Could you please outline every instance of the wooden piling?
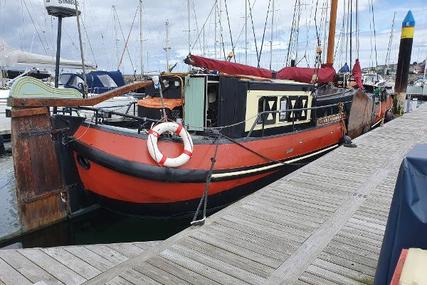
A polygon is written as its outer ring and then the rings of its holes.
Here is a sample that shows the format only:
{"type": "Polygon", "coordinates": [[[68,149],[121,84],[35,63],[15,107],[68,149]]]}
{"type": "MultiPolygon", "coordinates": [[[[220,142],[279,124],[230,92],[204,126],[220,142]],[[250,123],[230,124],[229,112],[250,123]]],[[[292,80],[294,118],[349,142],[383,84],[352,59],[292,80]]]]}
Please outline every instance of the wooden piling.
{"type": "Polygon", "coordinates": [[[14,107],[11,114],[12,118],[11,122],[12,132],[11,136],[12,144],[12,150],[14,157],[14,166],[16,181],[16,190],[19,213],[22,226],[24,231],[30,231],[45,226],[49,225],[63,219],[67,216],[67,193],[61,178],[57,156],[51,134],[52,130],[49,111],[47,107],[35,108],[24,108],[20,109],[14,107]]]}

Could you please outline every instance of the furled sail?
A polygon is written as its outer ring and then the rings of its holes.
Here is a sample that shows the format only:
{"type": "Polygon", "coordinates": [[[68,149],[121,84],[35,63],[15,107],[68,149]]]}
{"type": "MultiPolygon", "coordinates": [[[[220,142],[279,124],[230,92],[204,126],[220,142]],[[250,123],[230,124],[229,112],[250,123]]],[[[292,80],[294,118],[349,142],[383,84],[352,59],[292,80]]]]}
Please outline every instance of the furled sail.
{"type": "Polygon", "coordinates": [[[211,59],[199,56],[190,55],[183,61],[187,64],[198,67],[210,70],[213,70],[232,75],[245,75],[262,77],[267,78],[272,78],[272,71],[268,70],[269,69],[258,68],[246,65],[221,60],[211,59]]]}
{"type": "MultiPolygon", "coordinates": [[[[55,57],[27,52],[12,48],[8,46],[3,42],[0,42],[0,66],[14,66],[18,65],[41,66],[55,66],[55,57]]],[[[61,58],[60,63],[61,67],[69,68],[73,68],[77,69],[82,67],[81,61],[71,60],[61,58]]],[[[85,64],[85,67],[89,69],[95,69],[96,67],[91,64],[85,64]]]]}
{"type": "Polygon", "coordinates": [[[190,55],[185,59],[185,63],[198,67],[213,70],[232,75],[243,75],[256,76],[266,78],[285,79],[308,83],[311,83],[315,81],[319,83],[327,83],[333,81],[336,73],[332,66],[324,65],[320,68],[286,67],[276,72],[267,69],[254,67],[237,63],[234,63],[226,61],[211,59],[199,56],[190,55]]]}

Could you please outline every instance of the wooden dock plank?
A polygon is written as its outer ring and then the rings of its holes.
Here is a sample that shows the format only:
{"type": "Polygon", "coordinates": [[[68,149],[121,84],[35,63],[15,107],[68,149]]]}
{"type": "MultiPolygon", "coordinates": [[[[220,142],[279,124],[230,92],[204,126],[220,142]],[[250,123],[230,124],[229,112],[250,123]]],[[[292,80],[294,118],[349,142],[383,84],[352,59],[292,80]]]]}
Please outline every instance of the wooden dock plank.
{"type": "Polygon", "coordinates": [[[86,279],[74,271],[70,269],[61,263],[44,252],[40,249],[35,248],[33,249],[19,250],[19,252],[34,263],[37,264],[48,272],[57,279],[65,284],[76,285],[82,284],[86,279]]]}
{"type": "Polygon", "coordinates": [[[127,280],[120,276],[116,276],[116,277],[106,283],[106,285],[135,285],[135,283],[133,283],[127,280]]]}
{"type": "Polygon", "coordinates": [[[65,248],[66,250],[67,251],[76,256],[79,256],[89,263],[94,267],[103,272],[109,269],[114,266],[115,263],[99,255],[85,247],[75,246],[70,246],[65,248]]]}
{"type": "Polygon", "coordinates": [[[156,267],[149,263],[143,263],[145,264],[133,266],[133,270],[134,270],[148,277],[153,280],[157,281],[161,284],[169,284],[186,285],[190,284],[190,283],[177,276],[174,275],[160,268],[156,267]]]}
{"type": "Polygon", "coordinates": [[[124,256],[128,258],[138,256],[138,255],[143,253],[144,251],[145,250],[131,243],[130,244],[114,243],[112,244],[107,244],[108,247],[118,252],[124,256]]]}
{"type": "Polygon", "coordinates": [[[86,245],[85,247],[95,253],[107,260],[108,260],[115,265],[123,262],[128,259],[128,258],[117,251],[105,245],[86,245]]]}
{"type": "Polygon", "coordinates": [[[85,261],[74,255],[70,253],[61,247],[53,248],[46,248],[41,250],[64,265],[80,275],[86,279],[90,279],[96,276],[102,272],[85,261]]]}
{"type": "Polygon", "coordinates": [[[43,269],[38,265],[34,263],[24,256],[15,250],[0,250],[0,258],[6,262],[17,271],[24,276],[29,280],[34,283],[42,280],[49,284],[63,284],[43,269]]]}
{"type": "Polygon", "coordinates": [[[161,256],[175,263],[176,263],[189,270],[204,276],[217,282],[221,284],[245,284],[243,281],[227,274],[223,273],[223,272],[205,265],[204,264],[182,255],[174,249],[170,248],[161,252],[160,255],[161,256]]]}
{"type": "MultiPolygon", "coordinates": [[[[31,284],[39,282],[43,282],[48,285],[81,284],[93,278],[117,264],[137,255],[142,253],[152,247],[161,244],[160,240],[151,242],[119,243],[104,245],[71,246],[44,248],[22,249],[10,249],[0,250],[0,277],[1,285],[31,284]]],[[[146,279],[142,278],[134,284],[159,284],[146,276],[146,279]],[[152,283],[148,282],[150,279],[152,283]]],[[[118,284],[125,282],[132,282],[132,280],[118,278],[111,282],[118,284]]]]}
{"type": "Polygon", "coordinates": [[[128,281],[134,284],[158,285],[162,283],[160,283],[144,275],[139,272],[132,269],[129,269],[119,275],[119,276],[128,281]]]}
{"type": "Polygon", "coordinates": [[[218,285],[219,283],[205,277],[192,271],[186,270],[186,268],[180,266],[162,257],[154,256],[147,261],[148,263],[165,271],[176,276],[179,276],[185,280],[189,281],[189,283],[196,284],[214,285],[218,285]]]}
{"type": "Polygon", "coordinates": [[[15,285],[14,284],[30,285],[33,283],[25,277],[11,266],[4,261],[0,259],[0,280],[5,284],[15,285]]]}

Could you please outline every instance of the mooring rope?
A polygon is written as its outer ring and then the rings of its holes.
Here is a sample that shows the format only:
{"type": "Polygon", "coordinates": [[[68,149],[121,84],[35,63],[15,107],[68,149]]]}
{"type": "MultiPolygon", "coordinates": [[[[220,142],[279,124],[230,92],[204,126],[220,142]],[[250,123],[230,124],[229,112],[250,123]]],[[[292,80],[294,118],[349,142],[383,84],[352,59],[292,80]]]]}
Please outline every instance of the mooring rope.
{"type": "Polygon", "coordinates": [[[208,198],[209,186],[211,182],[212,175],[216,161],[217,153],[218,153],[219,143],[221,136],[224,136],[220,133],[219,132],[215,139],[214,144],[215,142],[215,150],[213,155],[211,158],[211,165],[206,178],[205,186],[204,191],[192,220],[191,225],[202,225],[204,224],[206,219],[207,203],[208,198]],[[202,205],[203,203],[203,215],[202,219],[197,220],[202,205]]]}

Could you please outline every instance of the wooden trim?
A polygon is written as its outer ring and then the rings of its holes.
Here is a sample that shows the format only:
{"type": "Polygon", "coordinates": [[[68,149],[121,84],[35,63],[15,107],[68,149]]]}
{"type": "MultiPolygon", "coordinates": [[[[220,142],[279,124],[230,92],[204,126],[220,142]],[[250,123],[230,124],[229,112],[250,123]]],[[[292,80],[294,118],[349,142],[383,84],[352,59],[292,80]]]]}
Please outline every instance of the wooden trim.
{"type": "Polygon", "coordinates": [[[11,113],[11,117],[14,118],[22,117],[26,117],[38,115],[48,114],[48,108],[44,107],[39,107],[37,108],[31,108],[19,109],[13,108],[11,113]]]}
{"type": "Polygon", "coordinates": [[[138,89],[146,87],[152,84],[152,81],[143,81],[141,82],[135,82],[115,89],[93,97],[87,98],[75,99],[77,98],[16,98],[10,97],[8,100],[8,104],[13,107],[68,107],[89,106],[93,106],[111,98],[125,94],[138,89]]]}

